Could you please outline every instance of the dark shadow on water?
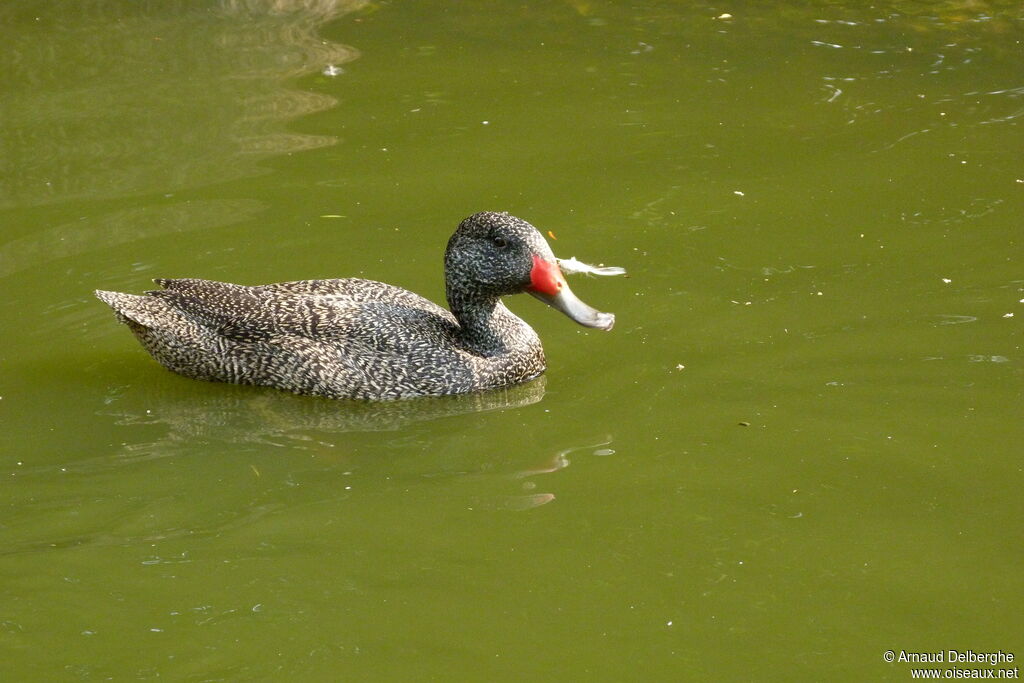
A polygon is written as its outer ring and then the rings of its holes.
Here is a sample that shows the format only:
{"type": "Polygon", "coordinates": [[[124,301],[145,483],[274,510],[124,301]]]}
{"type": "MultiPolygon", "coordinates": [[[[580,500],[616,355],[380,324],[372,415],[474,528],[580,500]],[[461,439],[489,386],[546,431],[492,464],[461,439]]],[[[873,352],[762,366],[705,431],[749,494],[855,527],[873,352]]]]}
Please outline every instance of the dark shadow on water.
{"type": "MultiPolygon", "coordinates": [[[[0,246],[0,279],[31,268],[47,264],[54,260],[73,257],[153,237],[190,232],[197,232],[249,220],[259,213],[263,206],[259,200],[208,200],[202,201],[169,203],[159,206],[145,206],[122,210],[56,225],[7,242],[0,246]]],[[[107,283],[99,278],[94,285],[101,288],[107,283]]],[[[137,271],[143,264],[135,264],[137,271]]]]}
{"type": "MultiPolygon", "coordinates": [[[[0,101],[0,210],[66,205],[80,200],[130,206],[103,211],[100,204],[74,220],[52,223],[37,214],[15,222],[0,249],[0,279],[117,246],[183,232],[202,232],[251,219],[266,207],[258,199],[176,199],[180,192],[266,173],[262,161],[282,155],[336,144],[336,137],[301,133],[288,129],[291,121],[336,106],[335,97],[301,88],[296,80],[359,58],[356,49],[322,38],[323,26],[363,6],[362,0],[221,0],[215,3],[143,3],[114,1],[60,6],[18,1],[0,4],[0,28],[5,42],[0,58],[4,94],[0,101]],[[37,229],[24,230],[32,221],[41,221],[37,229]]],[[[90,287],[104,287],[114,275],[88,272],[90,287]]],[[[145,262],[132,267],[145,271],[145,262]]]]}
{"type": "Polygon", "coordinates": [[[0,161],[0,208],[46,205],[74,199],[105,200],[181,190],[261,174],[258,161],[267,157],[336,144],[336,138],[288,131],[288,121],[333,107],[337,101],[328,95],[297,88],[294,80],[357,59],[357,50],[322,38],[322,26],[363,6],[362,0],[224,0],[214,3],[192,3],[173,0],[163,3],[118,2],[55,4],[13,1],[0,5],[0,24],[5,42],[0,59],[5,94],[0,100],[0,118],[5,126],[4,153],[0,161]]]}

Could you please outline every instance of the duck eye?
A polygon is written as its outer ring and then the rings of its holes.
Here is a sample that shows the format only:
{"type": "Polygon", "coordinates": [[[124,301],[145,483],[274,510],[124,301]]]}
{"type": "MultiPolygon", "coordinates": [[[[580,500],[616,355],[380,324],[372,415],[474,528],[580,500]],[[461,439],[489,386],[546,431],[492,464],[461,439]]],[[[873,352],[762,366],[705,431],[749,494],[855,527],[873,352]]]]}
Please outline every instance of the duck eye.
{"type": "Polygon", "coordinates": [[[492,238],[492,243],[500,249],[505,249],[508,245],[508,244],[505,238],[500,236],[496,236],[492,238]]]}

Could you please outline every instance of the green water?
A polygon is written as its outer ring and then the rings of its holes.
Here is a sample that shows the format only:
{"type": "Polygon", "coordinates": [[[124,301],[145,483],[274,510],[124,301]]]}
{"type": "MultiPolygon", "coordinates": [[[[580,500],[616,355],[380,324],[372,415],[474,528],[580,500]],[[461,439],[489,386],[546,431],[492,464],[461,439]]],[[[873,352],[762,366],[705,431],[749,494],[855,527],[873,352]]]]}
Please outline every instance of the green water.
{"type": "Polygon", "coordinates": [[[1024,13],[1016,2],[736,3],[242,1],[5,3],[0,8],[0,397],[0,674],[4,680],[910,680],[910,664],[883,662],[884,651],[1000,650],[1024,657],[1021,488],[1024,165],[1024,13]],[[349,275],[385,280],[442,301],[441,250],[458,220],[483,209],[510,211],[555,234],[555,253],[627,267],[630,279],[574,280],[580,298],[618,316],[612,333],[588,332],[525,296],[509,303],[544,339],[550,370],[543,380],[497,394],[372,406],[191,381],[163,371],[90,292],[96,288],[141,292],[155,276],[194,276],[248,283],[349,275]]]}

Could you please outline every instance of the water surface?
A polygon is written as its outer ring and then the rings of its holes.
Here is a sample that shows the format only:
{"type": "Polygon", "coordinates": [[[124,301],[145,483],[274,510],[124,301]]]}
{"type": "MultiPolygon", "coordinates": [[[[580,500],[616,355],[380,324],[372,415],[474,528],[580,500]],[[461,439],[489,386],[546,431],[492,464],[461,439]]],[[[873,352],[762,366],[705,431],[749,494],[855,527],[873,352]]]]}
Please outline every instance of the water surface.
{"type": "Polygon", "coordinates": [[[4,516],[0,526],[0,671],[11,680],[147,679],[200,680],[557,680],[907,680],[910,666],[883,662],[885,650],[1000,649],[1024,656],[1020,625],[1022,331],[1022,12],[1014,2],[840,4],[822,1],[731,7],[698,3],[395,3],[227,1],[215,2],[6,3],[0,10],[0,220],[0,368],[4,516]],[[154,276],[195,276],[249,283],[316,277],[371,276],[442,301],[441,250],[458,220],[478,210],[508,210],[553,233],[556,254],[626,266],[630,279],[573,281],[582,299],[618,315],[614,332],[586,331],[527,297],[510,303],[544,339],[550,370],[541,381],[494,394],[383,405],[354,404],[181,379],[154,364],[90,291],[144,291],[154,276]]]}

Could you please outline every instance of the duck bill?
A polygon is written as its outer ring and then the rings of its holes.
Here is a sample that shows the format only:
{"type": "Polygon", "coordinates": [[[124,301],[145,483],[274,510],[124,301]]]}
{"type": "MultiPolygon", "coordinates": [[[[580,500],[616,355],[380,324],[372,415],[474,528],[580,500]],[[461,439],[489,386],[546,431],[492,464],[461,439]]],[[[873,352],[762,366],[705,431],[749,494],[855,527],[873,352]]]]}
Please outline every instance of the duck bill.
{"type": "Polygon", "coordinates": [[[615,319],[613,314],[600,312],[585,303],[573,294],[557,264],[549,262],[534,254],[533,259],[534,263],[531,273],[531,282],[526,291],[535,297],[564,314],[581,325],[606,331],[612,329],[615,319]]]}

